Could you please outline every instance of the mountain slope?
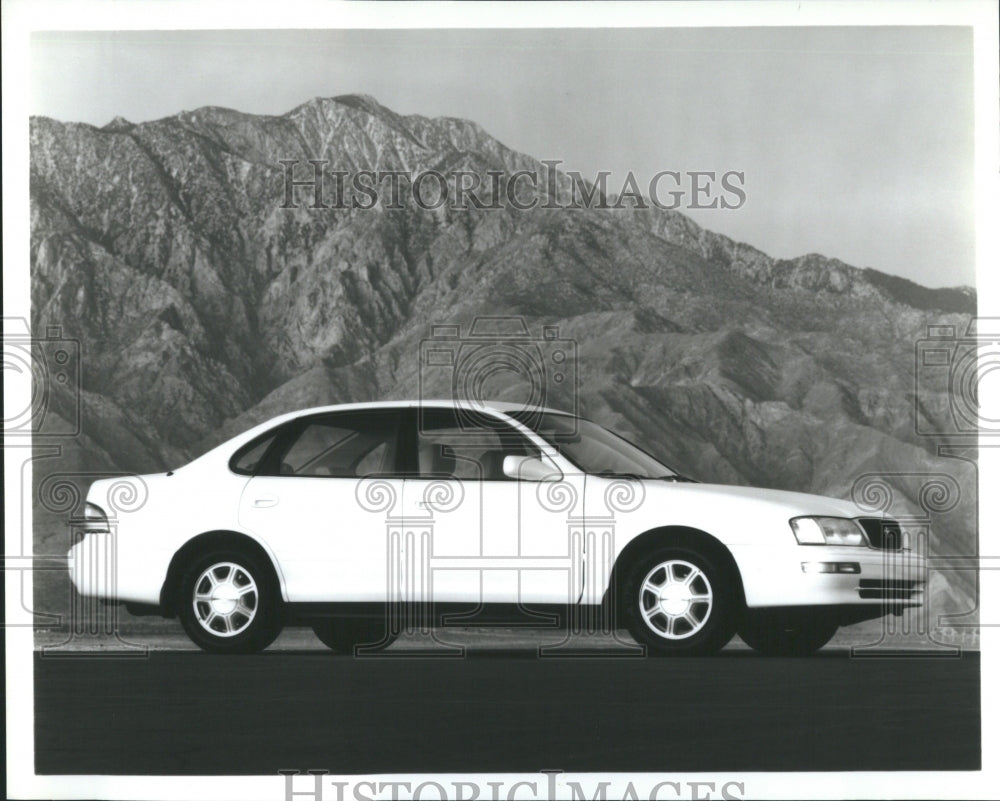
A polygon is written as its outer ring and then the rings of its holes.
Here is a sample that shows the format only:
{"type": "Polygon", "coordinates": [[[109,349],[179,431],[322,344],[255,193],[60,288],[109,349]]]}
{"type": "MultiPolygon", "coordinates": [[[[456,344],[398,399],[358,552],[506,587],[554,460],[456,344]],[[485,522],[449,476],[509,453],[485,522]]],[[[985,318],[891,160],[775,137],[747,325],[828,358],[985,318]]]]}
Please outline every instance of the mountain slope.
{"type": "MultiPolygon", "coordinates": [[[[914,350],[930,325],[952,325],[961,335],[975,312],[975,294],[965,289],[933,289],[814,254],[783,261],[699,227],[678,212],[649,209],[425,209],[408,200],[399,208],[311,208],[312,190],[297,189],[297,208],[285,208],[284,160],[296,160],[296,178],[309,177],[309,159],[327,161],[327,171],[465,171],[486,181],[488,171],[540,170],[540,164],[503,146],[472,122],[397,115],[366,96],[313,100],[275,118],[210,107],[139,125],[120,119],[102,128],[38,118],[31,120],[32,324],[36,332],[52,325],[81,342],[83,365],[81,404],[84,438],[72,445],[72,462],[128,471],[167,469],[273,413],[341,401],[453,394],[452,375],[421,371],[418,352],[435,324],[459,324],[466,336],[479,316],[521,317],[536,340],[548,324],[575,347],[574,382],[546,385],[548,403],[578,410],[646,444],[668,463],[699,479],[782,487],[845,496],[867,474],[954,474],[967,494],[956,508],[933,519],[938,553],[975,553],[974,464],[936,455],[950,424],[947,374],[922,375],[917,395],[914,350]]],[[[974,590],[970,575],[938,576],[934,602],[941,612],[970,608],[974,590]]],[[[57,515],[43,514],[35,535],[38,552],[62,553],[66,538],[57,515]]],[[[922,515],[920,477],[893,476],[901,513],[922,515]]],[[[529,389],[508,373],[487,386],[490,396],[517,400],[529,389]]],[[[63,590],[41,582],[46,605],[64,605],[63,590]]]]}

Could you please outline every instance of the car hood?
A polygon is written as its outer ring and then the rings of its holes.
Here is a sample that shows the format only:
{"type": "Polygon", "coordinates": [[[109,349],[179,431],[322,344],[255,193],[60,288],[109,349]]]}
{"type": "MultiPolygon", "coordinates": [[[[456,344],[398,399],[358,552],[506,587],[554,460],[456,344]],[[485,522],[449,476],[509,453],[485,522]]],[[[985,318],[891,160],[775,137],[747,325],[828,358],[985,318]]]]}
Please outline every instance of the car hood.
{"type": "Polygon", "coordinates": [[[768,511],[785,514],[789,517],[804,515],[855,517],[872,514],[872,510],[867,510],[849,501],[819,495],[788,491],[742,486],[649,480],[643,482],[647,491],[647,497],[654,496],[671,499],[675,502],[682,500],[701,505],[720,502],[735,505],[751,507],[760,510],[766,507],[768,511]]]}

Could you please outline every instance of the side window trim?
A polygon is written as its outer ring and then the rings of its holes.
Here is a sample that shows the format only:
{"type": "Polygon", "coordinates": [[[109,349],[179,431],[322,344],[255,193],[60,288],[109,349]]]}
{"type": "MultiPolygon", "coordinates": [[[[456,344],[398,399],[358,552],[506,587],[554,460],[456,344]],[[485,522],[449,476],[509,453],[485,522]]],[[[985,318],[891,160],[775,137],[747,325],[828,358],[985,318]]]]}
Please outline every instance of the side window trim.
{"type": "Polygon", "coordinates": [[[406,407],[401,410],[401,417],[397,443],[397,453],[396,476],[402,478],[419,478],[418,449],[418,409],[414,407],[406,407]]]}
{"type": "Polygon", "coordinates": [[[271,445],[258,463],[253,473],[255,477],[260,475],[269,476],[279,475],[280,457],[298,436],[310,418],[298,418],[283,425],[271,445]]]}
{"type": "Polygon", "coordinates": [[[227,465],[230,471],[237,475],[249,477],[256,476],[275,450],[276,445],[285,437],[285,430],[292,424],[283,423],[260,434],[242,445],[231,455],[227,465]],[[250,471],[237,469],[236,463],[259,444],[270,438],[271,440],[264,452],[250,471]]]}

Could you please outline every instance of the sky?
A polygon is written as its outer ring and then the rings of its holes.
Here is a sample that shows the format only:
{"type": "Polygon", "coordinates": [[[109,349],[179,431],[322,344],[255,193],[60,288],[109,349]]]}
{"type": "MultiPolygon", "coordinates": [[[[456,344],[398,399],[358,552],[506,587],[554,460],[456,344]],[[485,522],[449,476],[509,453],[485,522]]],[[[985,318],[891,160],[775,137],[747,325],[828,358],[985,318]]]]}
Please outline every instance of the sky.
{"type": "Polygon", "coordinates": [[[34,33],[31,39],[29,87],[31,113],[101,125],[120,115],[137,123],[208,105],[279,115],[314,97],[364,92],[398,113],[471,118],[507,146],[540,159],[557,159],[587,177],[610,170],[614,189],[630,170],[644,187],[657,171],[743,171],[747,201],[737,210],[685,210],[697,223],[784,259],[815,252],[861,267],[872,267],[931,286],[974,285],[974,152],[971,29],[959,27],[720,28],[187,31],[34,33]]]}

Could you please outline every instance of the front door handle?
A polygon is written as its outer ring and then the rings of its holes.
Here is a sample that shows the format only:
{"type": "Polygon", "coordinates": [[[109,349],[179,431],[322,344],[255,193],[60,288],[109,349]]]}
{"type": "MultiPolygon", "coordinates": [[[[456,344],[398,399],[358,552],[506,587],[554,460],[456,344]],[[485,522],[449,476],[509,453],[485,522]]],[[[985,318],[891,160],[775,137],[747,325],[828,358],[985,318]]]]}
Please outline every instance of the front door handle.
{"type": "Polygon", "coordinates": [[[273,496],[267,496],[255,499],[253,504],[255,508],[266,508],[275,506],[278,502],[278,498],[273,496]]]}

